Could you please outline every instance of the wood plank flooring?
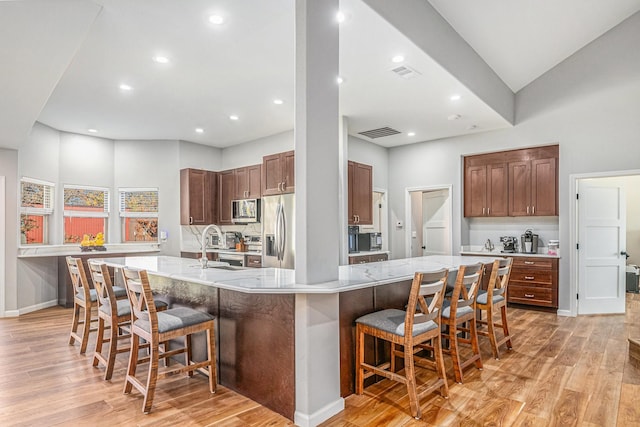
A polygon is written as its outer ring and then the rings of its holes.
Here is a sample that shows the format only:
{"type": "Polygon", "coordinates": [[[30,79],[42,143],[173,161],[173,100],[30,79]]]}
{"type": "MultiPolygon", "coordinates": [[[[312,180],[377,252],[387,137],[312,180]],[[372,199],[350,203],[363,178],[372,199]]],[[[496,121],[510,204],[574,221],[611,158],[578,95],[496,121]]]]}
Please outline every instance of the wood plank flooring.
{"type": "MultiPolygon", "coordinates": [[[[548,313],[509,308],[509,322],[513,335],[514,351],[501,351],[501,360],[492,359],[488,339],[480,337],[484,366],[482,372],[470,367],[462,385],[453,382],[451,363],[447,363],[450,376],[450,399],[444,399],[437,394],[421,396],[422,420],[415,420],[409,415],[407,391],[402,385],[385,380],[366,388],[363,396],[351,395],[345,399],[346,409],[323,424],[330,427],[495,425],[500,426],[640,426],[640,367],[628,358],[627,338],[640,336],[640,295],[627,294],[627,315],[560,317],[548,313]]],[[[72,310],[55,307],[14,318],[0,319],[0,426],[109,425],[288,426],[291,421],[222,386],[214,396],[208,392],[207,379],[198,373],[191,379],[181,375],[159,382],[152,413],[144,416],[141,411],[142,399],[139,393],[121,394],[127,355],[119,354],[112,382],[102,380],[103,370],[91,367],[91,350],[84,356],[78,355],[78,346],[67,345],[72,310]]],[[[430,371],[418,368],[419,383],[432,375],[430,371]]],[[[93,349],[93,337],[88,348],[93,349]]]]}

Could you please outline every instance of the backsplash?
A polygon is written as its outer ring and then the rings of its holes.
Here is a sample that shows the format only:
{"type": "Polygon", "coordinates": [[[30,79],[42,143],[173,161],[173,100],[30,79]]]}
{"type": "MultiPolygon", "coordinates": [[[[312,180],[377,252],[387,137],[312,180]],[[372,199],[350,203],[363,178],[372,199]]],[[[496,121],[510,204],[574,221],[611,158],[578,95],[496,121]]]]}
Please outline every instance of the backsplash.
{"type": "Polygon", "coordinates": [[[534,234],[538,234],[539,238],[538,247],[547,247],[549,239],[555,240],[559,238],[558,217],[507,217],[505,218],[471,218],[468,223],[469,227],[469,234],[468,245],[475,246],[483,246],[488,238],[498,248],[501,236],[512,236],[518,238],[518,248],[520,251],[520,237],[527,229],[531,229],[534,234]]]}
{"type": "MultiPolygon", "coordinates": [[[[190,252],[199,252],[201,249],[200,242],[201,234],[205,227],[205,226],[184,225],[179,228],[181,233],[180,240],[180,247],[181,251],[190,252]]],[[[248,235],[261,235],[262,231],[260,223],[250,223],[252,224],[232,225],[221,225],[220,227],[223,232],[232,231],[240,232],[243,236],[248,235]]]]}

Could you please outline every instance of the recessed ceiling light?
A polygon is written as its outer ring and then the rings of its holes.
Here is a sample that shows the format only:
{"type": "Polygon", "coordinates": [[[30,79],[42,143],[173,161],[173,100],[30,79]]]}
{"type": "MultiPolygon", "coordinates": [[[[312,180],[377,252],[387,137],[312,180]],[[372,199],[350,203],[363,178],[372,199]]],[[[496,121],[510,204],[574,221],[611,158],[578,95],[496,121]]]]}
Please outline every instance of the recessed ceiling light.
{"type": "Polygon", "coordinates": [[[338,11],[336,15],[336,19],[338,23],[342,23],[345,21],[346,17],[346,16],[342,11],[338,11]]]}
{"type": "Polygon", "coordinates": [[[154,59],[153,60],[158,63],[165,64],[169,62],[169,60],[167,57],[163,56],[156,56],[152,58],[154,59]]]}
{"type": "Polygon", "coordinates": [[[224,23],[224,19],[222,16],[214,14],[209,17],[209,22],[215,25],[220,25],[224,23]]]}
{"type": "Polygon", "coordinates": [[[457,94],[455,94],[450,97],[451,102],[452,101],[457,101],[461,99],[461,96],[457,94]]]}
{"type": "Polygon", "coordinates": [[[411,137],[414,136],[415,136],[415,132],[408,132],[408,133],[407,135],[411,137]]]}
{"type": "Polygon", "coordinates": [[[133,87],[127,84],[120,84],[119,87],[122,91],[129,91],[133,90],[133,87]]]}
{"type": "Polygon", "coordinates": [[[453,121],[453,120],[457,120],[461,118],[461,115],[457,114],[453,114],[448,116],[448,120],[453,121]]]}
{"type": "Polygon", "coordinates": [[[202,128],[195,128],[195,132],[198,133],[202,134],[204,131],[204,129],[202,128]]]}
{"type": "Polygon", "coordinates": [[[344,81],[345,80],[341,77],[339,75],[336,79],[336,80],[338,84],[342,84],[344,81]]]}
{"type": "Polygon", "coordinates": [[[235,115],[231,115],[230,114],[229,119],[235,121],[239,120],[239,116],[235,115]]]}
{"type": "Polygon", "coordinates": [[[98,131],[98,130],[93,128],[89,128],[87,131],[90,133],[97,133],[98,131]]]}
{"type": "Polygon", "coordinates": [[[390,60],[395,63],[400,63],[404,61],[405,60],[404,56],[400,55],[396,55],[390,60]]]}
{"type": "Polygon", "coordinates": [[[273,103],[277,105],[281,105],[283,104],[283,100],[281,99],[275,99],[274,98],[273,103]]]}

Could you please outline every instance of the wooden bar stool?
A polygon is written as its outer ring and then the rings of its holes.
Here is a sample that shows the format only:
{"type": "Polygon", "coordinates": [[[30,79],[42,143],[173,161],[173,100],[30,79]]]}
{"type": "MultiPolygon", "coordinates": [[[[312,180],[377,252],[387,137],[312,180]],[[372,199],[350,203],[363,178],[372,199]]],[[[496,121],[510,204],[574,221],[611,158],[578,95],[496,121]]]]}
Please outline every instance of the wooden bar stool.
{"type": "Polygon", "coordinates": [[[415,273],[406,310],[388,309],[368,314],[356,319],[356,394],[363,394],[364,379],[373,375],[377,375],[406,384],[412,417],[418,419],[422,416],[416,386],[414,363],[435,369],[437,378],[419,393],[431,393],[439,388],[443,397],[448,397],[448,386],[441,348],[440,325],[440,315],[448,271],[444,269],[431,273],[415,273]],[[390,361],[377,366],[365,363],[364,340],[365,334],[388,341],[391,345],[390,361]],[[431,360],[414,355],[426,343],[430,343],[435,358],[431,360]],[[404,358],[404,375],[395,372],[395,359],[398,355],[404,358]],[[403,351],[397,351],[395,346],[403,346],[403,351]]]}
{"type": "MultiPolygon", "coordinates": [[[[85,354],[90,332],[95,332],[97,328],[91,328],[91,322],[97,320],[92,314],[92,309],[97,307],[97,295],[95,290],[90,287],[83,264],[81,259],[67,256],[66,260],[74,291],[74,303],[72,325],[69,341],[69,345],[73,345],[76,340],[80,342],[80,354],[85,354]],[[79,325],[83,325],[82,334],[78,333],[78,329],[79,325]],[[80,314],[80,310],[84,310],[81,318],[80,314]]],[[[126,298],[126,289],[117,286],[114,290],[116,297],[122,298],[126,298]]]]}
{"type": "Polygon", "coordinates": [[[125,381],[124,394],[130,393],[133,386],[144,395],[143,412],[147,415],[151,409],[155,392],[157,380],[163,378],[172,373],[180,373],[187,372],[191,377],[194,370],[200,370],[209,376],[209,385],[211,393],[215,393],[216,385],[215,318],[208,313],[184,307],[171,308],[165,311],[157,311],[150,286],[146,270],[135,270],[124,267],[123,274],[132,312],[131,329],[131,348],[127,375],[125,381]],[[208,356],[204,362],[191,362],[191,335],[202,331],[206,331],[208,356]],[[140,346],[140,338],[149,343],[149,366],[146,384],[137,379],[135,375],[139,361],[137,356],[140,346]],[[159,358],[166,358],[185,353],[185,363],[159,372],[159,358]],[[186,344],[182,347],[160,352],[159,344],[180,337],[184,337],[186,344]]]}
{"type": "Polygon", "coordinates": [[[487,325],[487,330],[480,328],[477,332],[479,335],[488,336],[490,340],[494,358],[499,361],[499,348],[502,344],[506,344],[507,349],[512,350],[511,337],[508,328],[506,307],[507,305],[507,289],[513,260],[510,258],[505,258],[494,261],[487,291],[482,291],[478,294],[476,308],[481,311],[480,318],[482,318],[482,311],[486,311],[487,315],[487,321],[477,320],[481,325],[487,325]],[[496,326],[502,328],[503,336],[500,340],[497,339],[495,330],[496,326]],[[493,317],[500,309],[501,319],[501,323],[495,323],[493,317]]]}
{"type": "MultiPolygon", "coordinates": [[[[101,362],[105,367],[104,380],[111,380],[117,354],[128,352],[131,335],[130,332],[131,310],[128,299],[117,299],[107,266],[103,263],[89,260],[88,264],[97,297],[98,317],[98,325],[96,343],[92,365],[96,368],[101,362]],[[126,347],[119,347],[118,342],[129,339],[126,347]],[[109,346],[106,355],[102,354],[103,346],[107,342],[109,346]],[[110,335],[105,339],[104,334],[108,330],[110,335]]],[[[160,311],[167,309],[167,304],[161,301],[155,301],[156,309],[160,311]]]]}
{"type": "Polygon", "coordinates": [[[443,352],[450,354],[453,362],[455,381],[459,383],[463,383],[463,370],[474,363],[480,371],[483,367],[478,343],[475,311],[476,305],[476,298],[482,278],[484,267],[481,263],[466,266],[460,265],[451,297],[445,300],[442,311],[442,322],[445,327],[445,332],[441,335],[448,339],[449,349],[443,352]],[[460,343],[471,344],[472,355],[464,361],[461,360],[460,343]],[[459,337],[463,332],[468,338],[459,337]]]}

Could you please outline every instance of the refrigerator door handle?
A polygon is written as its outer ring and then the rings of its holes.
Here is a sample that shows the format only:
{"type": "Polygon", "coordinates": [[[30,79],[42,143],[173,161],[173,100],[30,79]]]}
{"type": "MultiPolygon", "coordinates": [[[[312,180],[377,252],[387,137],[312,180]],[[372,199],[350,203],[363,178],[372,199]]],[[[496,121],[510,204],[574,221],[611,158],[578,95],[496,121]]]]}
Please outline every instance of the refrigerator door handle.
{"type": "Polygon", "coordinates": [[[274,242],[276,258],[279,262],[280,258],[280,224],[281,218],[280,214],[281,206],[279,202],[276,206],[275,224],[275,228],[274,232],[275,236],[275,242],[274,242]]]}
{"type": "Polygon", "coordinates": [[[281,228],[280,232],[281,244],[280,250],[281,256],[280,254],[280,258],[282,262],[284,260],[285,252],[285,247],[287,239],[286,230],[287,229],[286,224],[286,219],[284,207],[281,203],[281,219],[280,224],[281,228]]]}

